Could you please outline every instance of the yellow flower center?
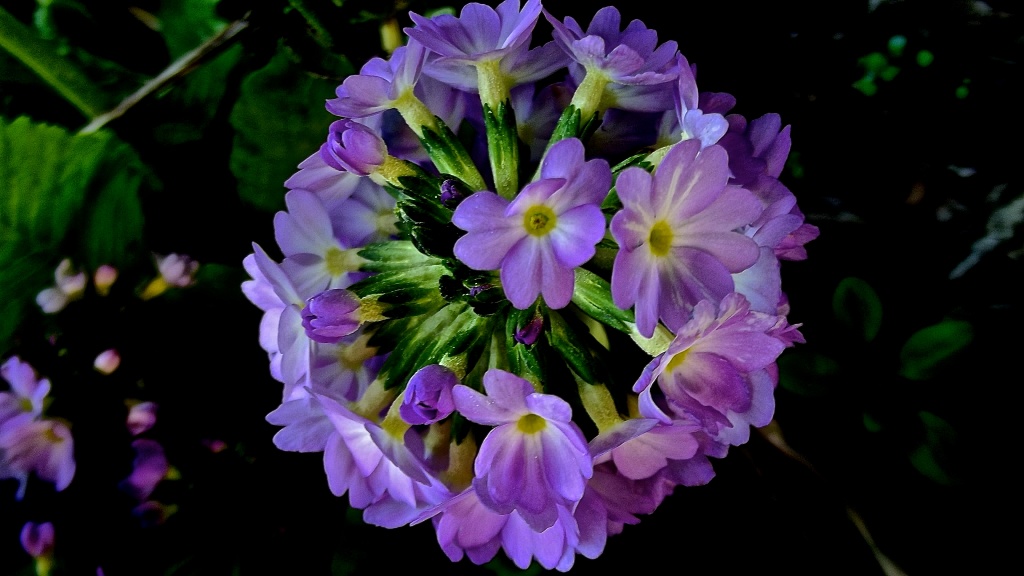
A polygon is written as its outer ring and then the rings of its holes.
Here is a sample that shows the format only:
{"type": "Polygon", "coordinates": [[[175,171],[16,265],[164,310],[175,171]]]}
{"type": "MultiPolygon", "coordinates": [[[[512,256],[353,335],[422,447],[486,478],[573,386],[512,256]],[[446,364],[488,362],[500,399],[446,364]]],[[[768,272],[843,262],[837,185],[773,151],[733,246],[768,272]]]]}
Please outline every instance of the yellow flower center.
{"type": "Polygon", "coordinates": [[[665,256],[671,249],[674,236],[673,232],[668,223],[664,220],[659,220],[652,226],[648,240],[648,244],[652,253],[657,256],[665,256]]]}
{"type": "Polygon", "coordinates": [[[683,363],[690,349],[686,349],[674,355],[668,363],[665,370],[665,373],[671,373],[683,363]]]}
{"type": "Polygon", "coordinates": [[[333,277],[338,277],[359,269],[359,260],[352,250],[343,250],[336,247],[330,247],[325,254],[325,263],[328,273],[333,277]]]}
{"type": "Polygon", "coordinates": [[[546,420],[542,417],[531,413],[523,416],[517,421],[517,426],[520,431],[526,434],[531,434],[539,432],[546,428],[546,420]]]}
{"type": "Polygon", "coordinates": [[[555,228],[557,221],[557,217],[551,209],[543,205],[536,205],[525,211],[523,219],[523,226],[529,234],[536,236],[542,236],[547,234],[555,228]]]}

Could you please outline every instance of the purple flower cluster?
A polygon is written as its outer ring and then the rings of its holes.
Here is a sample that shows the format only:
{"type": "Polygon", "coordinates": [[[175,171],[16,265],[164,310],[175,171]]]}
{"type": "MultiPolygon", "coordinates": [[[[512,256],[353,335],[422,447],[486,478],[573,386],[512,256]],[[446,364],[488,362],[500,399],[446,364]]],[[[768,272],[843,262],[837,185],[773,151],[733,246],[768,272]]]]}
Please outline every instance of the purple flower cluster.
{"type": "Polygon", "coordinates": [[[325,142],[286,183],[286,208],[273,219],[280,259],[256,245],[243,264],[251,277],[241,289],[263,313],[258,336],[274,378],[283,384],[282,403],[266,419],[281,428],[272,441],[282,450],[322,453],[328,486],[374,524],[391,528],[430,520],[445,555],[482,564],[502,550],[521,569],[535,561],[547,569],[570,570],[577,554],[596,559],[611,536],[653,512],[676,487],[706,484],[714,475],[713,462],[773,418],[778,355],[803,338],[787,318],[789,304],[781,284],[781,261],[806,259],[805,244],[817,236],[780,178],[790,147],[790,132],[773,113],[750,121],[731,113],[732,95],[697,91],[694,69],[672,41],[659,43],[657,33],[636,20],[623,25],[617,8],[601,8],[586,29],[570,17],[559,21],[536,1],[506,0],[495,8],[471,2],[458,15],[412,16],[408,43],[386,59],[375,58],[343,82],[326,108],[341,118],[328,128],[325,142]],[[606,364],[636,346],[651,357],[630,382],[614,382],[606,364]],[[482,135],[468,145],[454,133],[482,135]],[[550,41],[538,33],[549,23],[550,41]]]}

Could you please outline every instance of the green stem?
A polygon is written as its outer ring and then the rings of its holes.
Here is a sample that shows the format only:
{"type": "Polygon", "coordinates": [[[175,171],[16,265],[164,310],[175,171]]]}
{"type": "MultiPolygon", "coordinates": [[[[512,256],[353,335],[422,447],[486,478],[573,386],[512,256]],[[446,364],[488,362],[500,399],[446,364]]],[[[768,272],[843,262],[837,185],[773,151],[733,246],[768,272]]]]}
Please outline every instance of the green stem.
{"type": "Polygon", "coordinates": [[[106,99],[103,93],[94,86],[85,75],[57,52],[52,44],[36,35],[29,27],[23,24],[0,6],[0,46],[28,67],[66,100],[91,120],[102,113],[106,108],[106,99]]]}

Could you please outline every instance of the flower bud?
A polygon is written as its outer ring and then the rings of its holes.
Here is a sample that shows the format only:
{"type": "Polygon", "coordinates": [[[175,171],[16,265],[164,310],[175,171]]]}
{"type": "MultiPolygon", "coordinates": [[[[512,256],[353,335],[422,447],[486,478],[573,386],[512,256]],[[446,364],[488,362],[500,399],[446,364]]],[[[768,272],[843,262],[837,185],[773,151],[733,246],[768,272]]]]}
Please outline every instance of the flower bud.
{"type": "Polygon", "coordinates": [[[99,267],[94,273],[94,284],[96,289],[99,294],[104,296],[108,294],[112,285],[117,280],[118,273],[117,269],[112,266],[104,264],[99,267]]]}
{"type": "Polygon", "coordinates": [[[360,307],[359,298],[352,292],[341,289],[332,289],[323,292],[309,299],[306,305],[301,311],[302,323],[308,337],[315,341],[323,343],[336,343],[359,328],[361,322],[359,313],[360,307]]]}
{"type": "Polygon", "coordinates": [[[94,361],[94,368],[102,374],[107,375],[111,374],[118,368],[121,361],[121,358],[118,352],[114,349],[108,349],[97,356],[94,361]]]}
{"type": "Polygon", "coordinates": [[[362,176],[367,176],[375,172],[384,162],[387,155],[387,147],[381,137],[369,127],[351,120],[338,120],[331,124],[327,142],[322,145],[320,153],[323,160],[336,169],[343,170],[362,176]]]}
{"type": "Polygon", "coordinates": [[[410,424],[430,424],[444,419],[454,411],[454,403],[452,392],[455,385],[460,383],[458,377],[446,367],[436,364],[425,366],[416,372],[410,379],[405,391],[403,402],[399,409],[400,415],[404,421],[410,424]]]}
{"type": "Polygon", "coordinates": [[[49,557],[53,555],[54,539],[54,528],[52,523],[48,522],[37,524],[33,522],[29,522],[24,525],[20,534],[20,541],[24,550],[34,558],[49,557]]]}

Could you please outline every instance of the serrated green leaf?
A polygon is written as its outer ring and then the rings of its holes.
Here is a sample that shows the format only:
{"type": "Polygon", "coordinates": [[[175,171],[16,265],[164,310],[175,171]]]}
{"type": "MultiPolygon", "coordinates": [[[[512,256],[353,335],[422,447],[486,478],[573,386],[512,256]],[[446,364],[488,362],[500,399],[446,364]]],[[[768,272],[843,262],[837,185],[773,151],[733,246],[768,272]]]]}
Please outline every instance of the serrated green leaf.
{"type": "Polygon", "coordinates": [[[52,281],[55,262],[66,256],[93,269],[101,264],[126,265],[140,252],[137,244],[141,241],[143,218],[138,193],[149,174],[133,150],[107,132],[84,135],[73,135],[58,127],[35,123],[23,117],[9,123],[0,117],[0,279],[0,317],[4,321],[0,333],[0,345],[11,336],[22,316],[18,308],[34,306],[34,295],[52,281]]]}
{"type": "Polygon", "coordinates": [[[48,255],[20,239],[13,231],[0,229],[0,357],[4,356],[8,348],[8,343],[31,306],[35,306],[34,297],[40,288],[53,281],[53,271],[48,255]]]}
{"type": "Polygon", "coordinates": [[[284,53],[279,53],[263,68],[249,75],[242,83],[241,94],[230,115],[230,121],[236,132],[230,160],[230,167],[238,182],[238,191],[243,200],[267,211],[284,209],[284,181],[296,172],[296,166],[304,159],[317,151],[326,138],[330,124],[336,118],[326,111],[322,103],[334,95],[335,84],[325,79],[314,78],[292,65],[284,53]]]}
{"type": "Polygon", "coordinates": [[[102,263],[121,264],[129,244],[141,238],[142,216],[137,194],[148,173],[132,149],[106,132],[84,135],[73,135],[58,127],[34,123],[22,116],[9,124],[0,119],[0,227],[16,231],[23,240],[34,246],[57,248],[71,230],[82,231],[82,236],[69,246],[69,254],[83,258],[93,267],[102,263]]]}
{"type": "Polygon", "coordinates": [[[837,319],[845,328],[858,335],[866,342],[872,341],[877,335],[880,328],[882,316],[882,308],[880,300],[876,292],[868,283],[861,279],[853,277],[847,277],[840,282],[833,296],[833,310],[837,319]]]}
{"type": "Polygon", "coordinates": [[[913,334],[904,345],[900,354],[901,366],[900,375],[912,380],[924,380],[930,378],[952,357],[968,345],[973,338],[973,327],[968,321],[945,320],[937,324],[922,329],[913,334]]]}

